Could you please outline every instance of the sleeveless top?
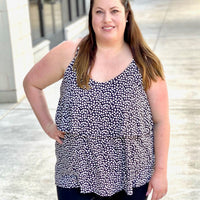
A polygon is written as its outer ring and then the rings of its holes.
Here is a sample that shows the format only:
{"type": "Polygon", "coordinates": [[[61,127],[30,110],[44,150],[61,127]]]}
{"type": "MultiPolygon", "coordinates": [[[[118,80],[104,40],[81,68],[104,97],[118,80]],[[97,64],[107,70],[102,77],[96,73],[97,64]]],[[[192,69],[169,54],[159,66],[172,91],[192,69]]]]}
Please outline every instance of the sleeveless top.
{"type": "Polygon", "coordinates": [[[57,186],[65,188],[75,188],[80,187],[81,193],[95,193],[101,196],[110,196],[124,189],[128,196],[133,194],[133,187],[139,187],[149,182],[153,172],[155,159],[154,152],[154,146],[153,123],[151,110],[142,82],[142,76],[133,58],[129,65],[122,73],[109,81],[105,82],[98,82],[91,79],[89,82],[90,90],[82,89],[77,85],[77,76],[75,71],[73,70],[74,58],[66,69],[60,88],[60,97],[57,109],[55,121],[58,129],[66,133],[65,137],[62,145],[56,142],[56,156],[57,160],[55,170],[55,182],[57,186]]]}

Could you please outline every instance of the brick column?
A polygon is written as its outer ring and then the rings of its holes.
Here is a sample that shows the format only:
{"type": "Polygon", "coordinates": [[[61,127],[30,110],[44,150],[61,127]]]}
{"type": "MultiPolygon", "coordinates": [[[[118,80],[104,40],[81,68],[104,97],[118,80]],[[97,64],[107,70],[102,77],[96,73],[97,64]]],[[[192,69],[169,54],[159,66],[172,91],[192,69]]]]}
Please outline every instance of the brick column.
{"type": "Polygon", "coordinates": [[[33,64],[33,57],[31,35],[30,22],[29,15],[28,0],[0,0],[0,103],[4,102],[8,103],[11,102],[18,102],[24,95],[22,83],[24,77],[27,72],[33,64]]]}

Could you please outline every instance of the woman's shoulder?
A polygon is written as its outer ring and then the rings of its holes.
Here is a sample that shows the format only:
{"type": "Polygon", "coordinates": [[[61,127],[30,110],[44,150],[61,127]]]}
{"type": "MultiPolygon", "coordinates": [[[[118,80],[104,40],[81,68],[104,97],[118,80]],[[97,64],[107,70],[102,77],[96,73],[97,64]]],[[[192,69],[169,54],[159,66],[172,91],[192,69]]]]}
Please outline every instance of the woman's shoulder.
{"type": "Polygon", "coordinates": [[[57,54],[62,66],[64,67],[64,72],[66,69],[66,68],[70,63],[74,57],[75,57],[78,46],[81,40],[82,39],[78,39],[75,41],[71,41],[69,40],[61,42],[60,44],[55,47],[54,48],[54,55],[57,54]]]}
{"type": "Polygon", "coordinates": [[[77,49],[78,46],[81,40],[82,39],[79,39],[75,41],[69,41],[71,40],[65,41],[64,41],[57,46],[60,52],[65,58],[67,60],[71,61],[74,57],[76,53],[77,49]]]}
{"type": "Polygon", "coordinates": [[[66,40],[60,43],[58,46],[61,46],[59,47],[64,49],[69,53],[74,53],[74,52],[77,48],[79,44],[82,39],[79,39],[75,40],[66,40]]]}

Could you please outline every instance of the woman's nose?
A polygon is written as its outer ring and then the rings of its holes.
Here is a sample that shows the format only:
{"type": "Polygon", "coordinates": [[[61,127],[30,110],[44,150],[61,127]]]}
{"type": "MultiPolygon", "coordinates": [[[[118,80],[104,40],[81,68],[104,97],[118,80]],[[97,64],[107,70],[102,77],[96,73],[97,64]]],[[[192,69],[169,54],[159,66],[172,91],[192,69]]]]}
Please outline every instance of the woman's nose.
{"type": "Polygon", "coordinates": [[[111,18],[112,20],[111,15],[110,13],[105,13],[104,18],[104,22],[108,22],[112,21],[111,18]]]}

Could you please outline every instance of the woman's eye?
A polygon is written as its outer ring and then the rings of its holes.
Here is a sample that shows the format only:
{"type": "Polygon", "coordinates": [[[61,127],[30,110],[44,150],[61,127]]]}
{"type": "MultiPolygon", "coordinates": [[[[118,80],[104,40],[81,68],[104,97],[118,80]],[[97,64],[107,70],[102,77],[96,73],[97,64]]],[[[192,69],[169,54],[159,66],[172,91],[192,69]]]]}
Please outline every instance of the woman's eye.
{"type": "Polygon", "coordinates": [[[97,14],[101,14],[104,13],[100,10],[97,10],[96,12],[97,14]]]}
{"type": "Polygon", "coordinates": [[[113,10],[112,13],[114,13],[114,14],[119,12],[117,11],[119,10],[113,10]]]}

